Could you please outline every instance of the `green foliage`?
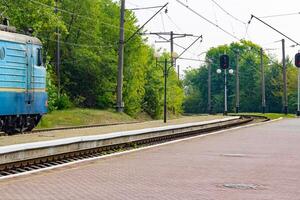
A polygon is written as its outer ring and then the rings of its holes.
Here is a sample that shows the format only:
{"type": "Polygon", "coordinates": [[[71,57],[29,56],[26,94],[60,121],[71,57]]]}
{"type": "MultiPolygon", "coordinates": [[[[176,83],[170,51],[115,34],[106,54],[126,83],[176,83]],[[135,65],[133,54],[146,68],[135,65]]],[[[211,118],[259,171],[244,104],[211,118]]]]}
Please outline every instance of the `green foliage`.
{"type": "MultiPolygon", "coordinates": [[[[49,97],[49,110],[64,109],[74,105],[87,108],[114,108],[116,100],[117,75],[119,32],[119,23],[120,9],[117,2],[110,0],[68,0],[58,1],[58,7],[68,12],[59,10],[58,14],[54,13],[55,0],[37,0],[33,1],[17,0],[0,0],[0,10],[7,10],[5,15],[9,17],[12,25],[17,27],[19,31],[31,28],[35,29],[33,35],[37,36],[42,41],[47,59],[48,80],[47,85],[49,97]],[[57,27],[60,33],[61,55],[61,94],[58,98],[56,71],[54,67],[56,46],[57,27]]],[[[155,118],[161,117],[163,106],[163,84],[162,71],[156,67],[153,55],[154,50],[146,44],[145,40],[139,34],[125,44],[125,48],[123,97],[126,113],[132,116],[136,116],[140,113],[145,111],[155,118]]],[[[183,93],[183,88],[178,81],[174,70],[172,69],[168,78],[168,110],[174,114],[182,113],[183,93]]],[[[132,11],[127,10],[125,16],[125,41],[138,29],[137,19],[132,11]]]]}
{"type": "Polygon", "coordinates": [[[124,113],[120,114],[110,110],[81,109],[76,108],[78,109],[71,109],[54,111],[43,117],[40,124],[39,124],[38,128],[52,128],[59,127],[76,126],[89,125],[100,124],[104,124],[124,122],[130,122],[137,121],[124,113]]]}
{"type": "MultiPolygon", "coordinates": [[[[233,43],[229,45],[225,45],[210,49],[207,54],[206,60],[211,60],[212,76],[212,102],[213,112],[223,112],[224,106],[224,75],[217,74],[216,71],[219,67],[219,56],[224,53],[228,54],[230,58],[230,65],[232,69],[236,70],[236,55],[239,54],[239,66],[240,88],[240,111],[245,112],[261,112],[261,78],[260,55],[260,48],[259,46],[248,41],[242,41],[237,43],[233,43]]],[[[207,113],[208,104],[207,99],[208,90],[207,86],[208,68],[208,64],[204,64],[198,69],[190,70],[186,72],[186,78],[184,83],[186,90],[186,100],[184,103],[184,111],[190,113],[207,113]]],[[[282,64],[277,62],[274,58],[263,53],[263,61],[265,68],[266,94],[267,112],[282,112],[283,105],[282,101],[283,97],[283,85],[282,64]]],[[[289,110],[290,114],[296,111],[297,85],[297,70],[293,65],[290,59],[287,59],[288,96],[289,110]]],[[[227,75],[228,79],[228,106],[229,112],[233,112],[236,105],[235,97],[236,91],[236,76],[227,75]]]]}
{"type": "Polygon", "coordinates": [[[47,80],[46,84],[48,96],[48,109],[50,112],[55,110],[57,109],[56,104],[57,99],[58,97],[57,88],[55,84],[53,82],[53,73],[52,68],[51,66],[47,64],[46,66],[47,68],[47,80]]]}
{"type": "Polygon", "coordinates": [[[56,103],[55,101],[55,105],[57,109],[57,110],[61,110],[68,109],[73,107],[73,103],[70,101],[69,97],[65,94],[61,94],[57,99],[56,103]]]}

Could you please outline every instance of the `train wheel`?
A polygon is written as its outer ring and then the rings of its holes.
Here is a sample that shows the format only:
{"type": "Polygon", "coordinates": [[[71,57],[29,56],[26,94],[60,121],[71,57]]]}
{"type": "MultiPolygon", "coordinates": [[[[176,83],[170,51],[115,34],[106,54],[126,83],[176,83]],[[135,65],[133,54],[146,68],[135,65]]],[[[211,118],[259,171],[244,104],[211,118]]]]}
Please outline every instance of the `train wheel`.
{"type": "Polygon", "coordinates": [[[28,120],[28,124],[26,132],[27,131],[32,131],[38,124],[41,119],[41,116],[39,115],[35,115],[37,116],[29,117],[28,120]]]}

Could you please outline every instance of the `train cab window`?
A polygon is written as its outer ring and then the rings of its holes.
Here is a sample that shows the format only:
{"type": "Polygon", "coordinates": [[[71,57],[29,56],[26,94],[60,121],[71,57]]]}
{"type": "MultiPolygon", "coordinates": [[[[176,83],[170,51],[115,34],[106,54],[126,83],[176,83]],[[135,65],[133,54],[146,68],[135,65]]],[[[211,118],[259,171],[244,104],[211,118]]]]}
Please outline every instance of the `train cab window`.
{"type": "Polygon", "coordinates": [[[5,56],[5,48],[4,47],[0,47],[0,60],[4,60],[5,56]]]}
{"type": "Polygon", "coordinates": [[[43,59],[42,54],[42,50],[43,49],[39,48],[37,50],[37,66],[43,66],[43,59]]]}

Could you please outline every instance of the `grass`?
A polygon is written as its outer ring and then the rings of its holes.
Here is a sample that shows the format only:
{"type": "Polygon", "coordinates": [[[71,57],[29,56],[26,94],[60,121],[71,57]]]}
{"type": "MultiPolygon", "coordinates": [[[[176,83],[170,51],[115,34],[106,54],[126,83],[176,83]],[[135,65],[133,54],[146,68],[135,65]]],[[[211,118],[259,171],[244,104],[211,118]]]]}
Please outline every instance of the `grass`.
{"type": "MultiPolygon", "coordinates": [[[[58,111],[55,111],[48,114],[43,117],[37,128],[39,129],[48,128],[53,128],[75,126],[89,125],[102,124],[107,124],[125,122],[148,121],[153,120],[147,114],[141,113],[137,118],[133,118],[128,115],[124,113],[118,113],[112,110],[107,110],[85,109],[76,108],[74,109],[58,111]]],[[[270,119],[276,119],[281,117],[286,118],[295,118],[295,115],[291,114],[286,115],[277,113],[269,113],[265,114],[257,113],[240,113],[237,115],[249,115],[264,116],[270,119]]],[[[168,119],[175,119],[183,116],[169,116],[168,119]]]]}
{"type": "Polygon", "coordinates": [[[275,119],[282,118],[280,117],[285,118],[294,118],[297,116],[294,114],[289,114],[287,115],[279,113],[268,113],[264,114],[260,113],[240,113],[237,115],[249,115],[262,116],[266,117],[272,120],[275,119]]]}
{"type": "Polygon", "coordinates": [[[77,126],[86,125],[101,124],[105,124],[123,122],[132,122],[137,121],[137,120],[123,113],[118,113],[114,111],[110,110],[104,110],[86,109],[82,109],[77,108],[73,109],[60,111],[54,111],[44,116],[39,124],[37,128],[55,128],[60,127],[77,126]]]}

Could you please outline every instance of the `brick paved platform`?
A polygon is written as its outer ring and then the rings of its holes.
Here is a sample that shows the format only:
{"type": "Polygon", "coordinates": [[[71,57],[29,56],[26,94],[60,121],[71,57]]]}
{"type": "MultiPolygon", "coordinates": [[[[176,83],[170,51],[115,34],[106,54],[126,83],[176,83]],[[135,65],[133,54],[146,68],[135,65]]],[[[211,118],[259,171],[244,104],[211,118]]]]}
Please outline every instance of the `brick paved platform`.
{"type": "Polygon", "coordinates": [[[30,200],[39,199],[47,200],[66,199],[78,200],[85,199],[165,199],[195,199],[246,200],[250,199],[259,200],[295,200],[300,199],[300,119],[284,120],[263,125],[226,132],[216,135],[189,140],[127,154],[75,165],[41,173],[7,180],[0,182],[0,199],[11,200],[26,199],[30,200]]]}

